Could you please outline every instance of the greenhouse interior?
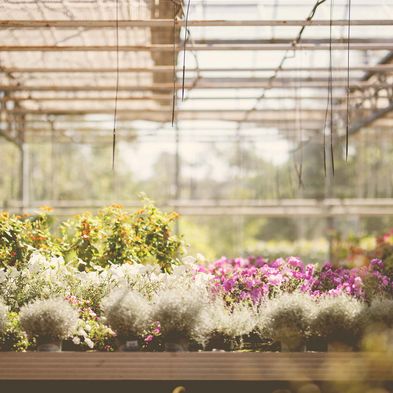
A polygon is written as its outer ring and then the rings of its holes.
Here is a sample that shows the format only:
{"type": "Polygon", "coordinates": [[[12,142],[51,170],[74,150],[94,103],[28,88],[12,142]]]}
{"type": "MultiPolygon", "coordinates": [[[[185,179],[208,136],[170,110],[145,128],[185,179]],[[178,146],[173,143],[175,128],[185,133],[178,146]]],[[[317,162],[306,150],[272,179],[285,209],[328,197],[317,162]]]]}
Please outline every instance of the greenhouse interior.
{"type": "Polygon", "coordinates": [[[389,134],[393,128],[393,0],[0,0],[0,389],[5,391],[75,389],[186,393],[201,392],[336,393],[393,393],[393,136],[389,134]]]}

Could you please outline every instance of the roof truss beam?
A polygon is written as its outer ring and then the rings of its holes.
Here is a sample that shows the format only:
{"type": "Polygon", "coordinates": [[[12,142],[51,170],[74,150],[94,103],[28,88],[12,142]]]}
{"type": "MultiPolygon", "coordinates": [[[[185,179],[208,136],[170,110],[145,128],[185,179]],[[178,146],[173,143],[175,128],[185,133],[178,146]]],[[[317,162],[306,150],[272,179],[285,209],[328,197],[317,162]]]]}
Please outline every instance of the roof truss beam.
{"type": "MultiPolygon", "coordinates": [[[[0,20],[0,29],[34,29],[39,28],[52,29],[50,28],[73,29],[81,28],[88,29],[95,29],[110,28],[114,29],[118,26],[119,28],[152,27],[164,27],[173,28],[173,19],[149,19],[145,20],[109,20],[0,20]]],[[[285,26],[291,27],[298,26],[330,26],[330,22],[334,26],[348,26],[348,20],[334,20],[331,22],[328,20],[188,20],[187,25],[190,27],[264,27],[285,26]]],[[[393,19],[388,19],[380,20],[376,19],[354,20],[350,21],[352,26],[393,26],[393,19]]],[[[175,23],[180,27],[185,27],[185,20],[177,19],[175,23]]]]}

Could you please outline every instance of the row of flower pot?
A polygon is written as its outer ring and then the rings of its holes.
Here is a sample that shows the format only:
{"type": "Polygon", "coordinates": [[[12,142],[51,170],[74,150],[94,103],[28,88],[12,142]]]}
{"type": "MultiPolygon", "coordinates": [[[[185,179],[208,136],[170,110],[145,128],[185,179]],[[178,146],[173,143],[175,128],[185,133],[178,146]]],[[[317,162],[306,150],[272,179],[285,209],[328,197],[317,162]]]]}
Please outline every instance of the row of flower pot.
{"type": "MultiPolygon", "coordinates": [[[[177,351],[194,350],[209,350],[298,351],[311,350],[316,351],[352,349],[364,338],[388,333],[393,325],[393,299],[376,299],[369,305],[353,297],[344,295],[315,298],[303,293],[284,293],[266,301],[257,307],[246,303],[238,304],[228,304],[220,297],[212,298],[201,292],[190,291],[174,288],[159,292],[154,299],[147,299],[138,292],[123,288],[115,291],[102,301],[101,319],[112,329],[117,343],[111,348],[122,351],[155,350],[177,351]],[[146,345],[155,341],[158,345],[146,345]]],[[[20,325],[28,336],[36,341],[36,348],[40,351],[60,351],[62,340],[75,343],[79,340],[78,336],[79,310],[68,301],[60,298],[35,301],[22,307],[19,313],[20,325]]],[[[0,308],[0,337],[7,329],[8,309],[3,304],[0,308]]]]}

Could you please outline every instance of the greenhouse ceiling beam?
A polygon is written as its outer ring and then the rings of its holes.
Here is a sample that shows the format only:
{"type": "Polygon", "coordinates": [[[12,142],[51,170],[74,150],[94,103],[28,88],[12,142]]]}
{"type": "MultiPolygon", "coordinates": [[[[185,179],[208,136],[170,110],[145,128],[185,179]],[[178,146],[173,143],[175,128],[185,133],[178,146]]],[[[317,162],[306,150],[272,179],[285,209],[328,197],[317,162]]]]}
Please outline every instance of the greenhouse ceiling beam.
{"type": "Polygon", "coordinates": [[[385,108],[376,111],[367,117],[353,124],[349,129],[349,134],[353,135],[354,134],[358,132],[362,129],[368,127],[378,120],[384,117],[393,111],[393,102],[392,102],[385,108]]]}
{"type": "MultiPolygon", "coordinates": [[[[113,73],[117,71],[117,69],[113,67],[97,67],[93,68],[71,67],[8,67],[0,66],[0,72],[7,73],[113,73]]],[[[187,72],[221,72],[219,73],[228,72],[272,72],[277,68],[267,67],[239,67],[235,68],[213,67],[206,67],[194,68],[186,68],[187,72]]],[[[125,73],[173,73],[173,66],[157,66],[153,67],[120,67],[118,72],[125,73]]],[[[393,64],[380,64],[382,65],[370,66],[366,65],[362,66],[351,66],[350,71],[368,71],[384,73],[393,71],[393,64]]],[[[330,67],[286,67],[288,68],[283,68],[281,72],[330,72],[330,67]]],[[[338,72],[346,72],[348,67],[333,67],[331,71],[338,72]]],[[[183,70],[179,68],[175,71],[180,72],[183,70]]]]}
{"type": "MultiPolygon", "coordinates": [[[[288,37],[286,38],[269,38],[261,39],[263,38],[243,39],[193,39],[193,45],[257,45],[280,44],[287,44],[292,42],[293,38],[288,37]]],[[[303,44],[331,44],[348,44],[348,39],[346,38],[325,38],[302,38],[300,42],[303,44]]],[[[368,36],[367,38],[351,37],[349,42],[352,44],[391,44],[392,40],[391,38],[383,38],[368,36]]],[[[184,45],[183,41],[180,45],[184,45]]]]}
{"type": "MultiPolygon", "coordinates": [[[[99,102],[104,101],[114,101],[113,97],[92,96],[66,97],[49,96],[47,97],[42,96],[18,97],[13,96],[12,99],[8,97],[0,99],[0,101],[13,101],[17,102],[26,101],[47,102],[56,101],[88,101],[92,102],[97,101],[99,102]]],[[[221,100],[226,101],[230,100],[234,101],[243,100],[254,100],[258,97],[252,96],[241,96],[237,97],[225,96],[206,96],[196,97],[191,96],[187,97],[187,101],[192,100],[192,101],[221,100]]],[[[136,97],[125,97],[121,96],[116,99],[119,101],[136,101],[165,100],[172,101],[172,94],[166,95],[156,95],[148,97],[144,96],[136,97]]],[[[289,95],[287,96],[273,96],[265,97],[265,100],[299,100],[298,96],[289,95]]],[[[326,101],[326,95],[304,96],[302,95],[300,98],[302,101],[307,100],[322,100],[326,101]]]]}
{"type": "MultiPolygon", "coordinates": [[[[348,132],[351,135],[355,134],[365,127],[369,127],[376,121],[385,117],[393,111],[393,92],[392,85],[382,89],[374,89],[372,88],[364,90],[361,93],[354,97],[355,104],[361,109],[366,109],[366,114],[362,117],[357,117],[349,127],[348,132]],[[386,100],[389,103],[386,105],[386,100]]],[[[382,82],[390,81],[385,74],[378,74],[372,71],[368,71],[361,79],[362,82],[369,82],[375,80],[382,82]]],[[[393,52],[391,51],[379,61],[379,65],[391,64],[393,61],[393,52]]]]}
{"type": "MultiPolygon", "coordinates": [[[[308,88],[324,89],[328,89],[328,84],[319,82],[303,82],[300,88],[298,83],[295,78],[292,82],[287,80],[283,83],[277,83],[269,84],[265,82],[252,82],[248,83],[242,82],[231,82],[230,80],[212,81],[208,79],[200,79],[196,85],[185,83],[185,90],[212,89],[250,89],[270,87],[278,89],[298,88],[310,89],[308,88]]],[[[92,85],[88,86],[74,85],[36,85],[28,86],[27,85],[0,85],[0,90],[7,91],[49,91],[75,92],[82,91],[112,91],[116,90],[115,86],[105,85],[107,86],[92,85]]],[[[161,84],[143,85],[120,85],[118,90],[131,92],[138,91],[142,91],[163,90],[172,91],[174,85],[166,82],[161,84]]],[[[359,90],[373,88],[378,89],[391,87],[391,83],[380,83],[356,82],[350,84],[350,88],[359,90]]],[[[333,88],[347,88],[347,82],[333,82],[333,88]]],[[[175,89],[180,89],[181,85],[177,84],[175,89]]]]}
{"type": "MultiPolygon", "coordinates": [[[[197,132],[199,136],[214,135],[220,134],[222,132],[232,133],[237,133],[236,128],[228,128],[223,127],[211,128],[181,127],[182,135],[188,135],[189,132],[197,132]]],[[[156,129],[137,127],[139,128],[125,127],[120,126],[118,129],[119,132],[123,132],[131,134],[140,135],[140,133],[144,134],[159,135],[173,135],[174,130],[170,128],[161,128],[157,131],[156,129]]],[[[103,132],[107,133],[107,127],[92,127],[80,126],[71,130],[81,132],[89,132],[93,131],[98,133],[103,132]]],[[[52,131],[50,127],[32,127],[28,126],[25,131],[31,133],[51,133],[52,131]]],[[[285,127],[281,126],[281,130],[286,130],[290,134],[297,134],[297,130],[290,126],[285,127]]],[[[70,131],[70,128],[65,127],[63,128],[56,126],[54,131],[61,132],[70,131]]],[[[276,134],[260,132],[264,135],[277,137],[277,134],[276,134]]],[[[315,128],[304,127],[304,131],[315,131],[315,128]]],[[[264,131],[259,128],[251,128],[252,130],[264,131]]],[[[255,134],[249,134],[250,137],[255,134]]],[[[244,135],[243,131],[240,135],[244,135]]]]}
{"type": "MultiPolygon", "coordinates": [[[[39,115],[44,114],[63,115],[74,114],[78,115],[93,114],[113,114],[113,108],[92,108],[68,109],[46,108],[35,109],[25,108],[20,108],[8,110],[7,113],[14,115],[15,114],[30,114],[39,115]]],[[[179,114],[209,114],[226,115],[243,113],[248,109],[228,109],[216,108],[212,109],[208,108],[200,108],[196,109],[178,109],[175,111],[179,114]]],[[[147,112],[151,114],[167,114],[171,107],[157,109],[141,108],[130,109],[132,108],[118,108],[117,113],[121,114],[134,113],[147,112]]],[[[289,108],[282,107],[278,108],[266,108],[255,111],[256,114],[282,113],[294,113],[294,116],[297,116],[295,107],[289,108]]],[[[300,114],[323,114],[326,112],[326,108],[303,108],[300,110],[300,114]]],[[[346,107],[342,106],[340,107],[332,107],[337,112],[346,112],[346,107]]]]}
{"type": "MultiPolygon", "coordinates": [[[[247,84],[253,84],[266,83],[271,79],[268,77],[205,77],[198,79],[198,85],[202,84],[234,83],[238,84],[242,83],[247,84]]],[[[282,77],[275,79],[275,83],[281,83],[285,84],[290,83],[300,83],[325,82],[329,82],[329,77],[327,74],[326,77],[321,76],[307,77],[282,77]]],[[[334,78],[334,82],[347,82],[348,78],[344,76],[334,78]]],[[[192,86],[194,79],[192,78],[186,78],[185,81],[186,85],[192,86]]],[[[359,80],[355,78],[353,78],[348,81],[352,84],[358,84],[359,80]]],[[[111,82],[111,78],[102,78],[104,81],[111,82]]],[[[160,85],[160,83],[155,83],[151,86],[160,85]]],[[[88,78],[86,82],[91,82],[88,78]]],[[[165,84],[169,86],[169,82],[165,84]]],[[[370,85],[370,82],[367,83],[370,85]]]]}
{"type": "MultiPolygon", "coordinates": [[[[92,107],[86,104],[77,108],[67,108],[56,106],[42,106],[39,108],[27,108],[9,109],[8,112],[12,114],[19,113],[40,113],[39,111],[45,113],[50,112],[55,114],[59,114],[72,112],[83,113],[112,113],[114,109],[108,108],[106,101],[113,102],[113,98],[97,102],[97,106],[92,107]]],[[[209,107],[194,107],[186,108],[178,107],[176,112],[209,113],[241,113],[248,110],[245,108],[233,107],[233,105],[223,106],[213,108],[209,107]]],[[[155,113],[167,113],[168,110],[172,110],[172,106],[167,103],[166,105],[146,106],[124,105],[118,107],[119,114],[125,112],[133,113],[141,111],[155,113]]],[[[298,106],[294,106],[284,105],[278,101],[277,105],[266,108],[257,109],[257,113],[282,112],[299,112],[298,106]]],[[[303,104],[300,113],[326,113],[326,106],[319,102],[318,106],[312,106],[303,104]]],[[[343,104],[336,104],[331,108],[336,112],[347,112],[347,107],[343,104]]],[[[373,110],[354,106],[350,109],[351,113],[368,112],[373,110]]],[[[32,99],[33,103],[37,101],[44,104],[45,100],[38,100],[32,99]]],[[[71,101],[78,101],[77,98],[71,101]]],[[[86,102],[91,102],[87,98],[86,102]]],[[[381,106],[379,109],[385,108],[381,106]]],[[[291,103],[293,105],[297,103],[291,103]]]]}
{"type": "MultiPolygon", "coordinates": [[[[54,45],[0,45],[0,52],[87,52],[174,52],[173,44],[153,44],[151,45],[54,45]]],[[[218,44],[212,45],[192,45],[192,51],[289,51],[295,49],[305,51],[325,51],[336,50],[348,51],[348,44],[320,44],[316,43],[312,44],[300,44],[295,47],[289,44],[275,44],[235,45],[218,44]]],[[[393,50],[393,45],[391,42],[382,44],[374,43],[369,44],[357,43],[350,44],[350,51],[374,51],[393,50]]],[[[184,50],[182,46],[177,46],[176,50],[180,52],[184,50]]]]}
{"type": "MultiPolygon", "coordinates": [[[[34,122],[45,123],[47,115],[51,115],[56,116],[56,123],[60,124],[97,124],[101,123],[108,124],[110,121],[110,112],[100,114],[105,115],[109,115],[102,119],[92,120],[76,116],[95,115],[100,113],[83,113],[69,112],[55,115],[54,111],[43,111],[39,113],[14,113],[15,118],[25,115],[29,116],[26,120],[31,124],[34,122]],[[72,116],[75,118],[62,118],[62,116],[72,116]],[[39,116],[44,117],[42,120],[39,116]]],[[[238,122],[244,112],[240,111],[237,113],[229,110],[221,113],[219,112],[193,111],[178,111],[178,120],[183,121],[189,120],[202,121],[206,120],[215,121],[219,121],[238,122]]],[[[282,124],[294,123],[298,118],[294,112],[280,111],[267,113],[258,113],[249,118],[248,123],[260,124],[260,126],[268,125],[274,127],[277,121],[277,125],[282,124]]],[[[136,110],[131,112],[125,110],[119,112],[118,123],[124,123],[139,120],[144,120],[161,123],[167,123],[170,112],[156,113],[148,112],[142,113],[136,110]]],[[[305,113],[301,119],[303,126],[311,125],[320,127],[323,123],[324,117],[322,112],[316,113],[305,113]]],[[[389,118],[378,119],[378,126],[385,125],[393,128],[393,119],[389,118]]]]}
{"type": "MultiPolygon", "coordinates": [[[[281,116],[276,118],[259,120],[251,119],[246,122],[251,124],[253,128],[257,127],[261,128],[278,129],[281,127],[293,127],[294,122],[294,118],[285,119],[281,116]]],[[[55,118],[56,127],[60,126],[69,128],[70,131],[77,131],[79,126],[82,124],[91,124],[92,127],[102,124],[108,125],[109,119],[102,119],[93,121],[82,119],[63,119],[55,118]]],[[[311,128],[320,129],[323,124],[323,120],[312,120],[304,118],[302,123],[305,128],[311,128]]],[[[119,127],[134,127],[134,121],[141,119],[120,117],[118,120],[119,127]]],[[[42,127],[46,127],[47,120],[34,119],[28,119],[28,125],[36,125],[42,127]]],[[[146,119],[146,115],[144,120],[148,120],[165,126],[170,123],[168,119],[146,119]]],[[[234,120],[217,119],[234,125],[238,120],[232,121],[234,120]]],[[[196,119],[200,121],[205,119],[196,119]]],[[[393,123],[391,122],[390,127],[391,128],[393,123]]],[[[207,119],[211,121],[211,118],[207,119]]]]}
{"type": "MultiPolygon", "coordinates": [[[[49,29],[53,28],[70,29],[77,29],[82,28],[87,29],[118,28],[124,28],[147,27],[164,27],[173,28],[174,22],[172,19],[148,19],[144,20],[44,20],[0,20],[0,29],[29,29],[44,28],[49,29]]],[[[284,27],[303,26],[339,26],[347,26],[349,21],[345,19],[341,20],[337,19],[332,21],[326,20],[267,20],[260,19],[256,20],[208,20],[188,20],[187,27],[269,27],[280,26],[284,27]]],[[[362,20],[354,19],[350,21],[352,26],[393,26],[393,19],[366,19],[362,20]]],[[[178,19],[175,22],[177,26],[185,27],[187,21],[178,19]]]]}

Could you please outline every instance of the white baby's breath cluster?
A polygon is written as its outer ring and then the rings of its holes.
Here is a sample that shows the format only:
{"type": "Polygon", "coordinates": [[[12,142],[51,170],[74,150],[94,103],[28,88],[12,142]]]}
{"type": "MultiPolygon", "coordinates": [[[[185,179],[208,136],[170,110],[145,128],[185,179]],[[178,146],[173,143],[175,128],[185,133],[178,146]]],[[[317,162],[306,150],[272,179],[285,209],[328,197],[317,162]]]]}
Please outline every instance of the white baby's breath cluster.
{"type": "Polygon", "coordinates": [[[361,317],[364,307],[365,307],[362,301],[344,294],[336,296],[328,296],[322,297],[318,300],[317,305],[312,323],[312,329],[315,334],[328,339],[336,339],[338,340],[344,337],[353,337],[359,333],[361,328],[361,317]]]}
{"type": "Polygon", "coordinates": [[[110,294],[103,302],[103,306],[104,314],[109,325],[117,334],[118,336],[128,338],[135,338],[148,328],[150,321],[150,306],[146,299],[139,293],[128,289],[117,289],[110,294]]]}
{"type": "Polygon", "coordinates": [[[229,308],[222,299],[218,298],[213,300],[202,310],[199,322],[197,325],[196,333],[199,341],[205,343],[214,336],[220,336],[227,339],[232,340],[251,333],[254,329],[256,325],[256,310],[247,304],[236,304],[229,308]]]}
{"type": "Polygon", "coordinates": [[[60,298],[55,299],[39,300],[22,307],[20,313],[20,321],[23,328],[30,337],[44,337],[58,339],[63,339],[71,336],[77,325],[78,321],[78,312],[67,302],[60,298]]]}
{"type": "Polygon", "coordinates": [[[154,321],[160,321],[161,332],[164,337],[189,337],[193,335],[201,314],[203,308],[205,304],[205,300],[195,287],[194,291],[182,287],[175,289],[168,289],[160,291],[155,297],[152,308],[152,317],[154,321]]]}
{"type": "Polygon", "coordinates": [[[309,295],[302,293],[288,293],[280,295],[276,298],[267,300],[260,309],[257,328],[263,338],[270,338],[279,341],[285,340],[286,338],[295,336],[304,338],[309,334],[311,322],[315,311],[315,304],[313,300],[309,295]]]}
{"type": "Polygon", "coordinates": [[[363,313],[362,322],[364,323],[367,330],[371,329],[375,329],[377,327],[384,329],[393,328],[393,300],[386,298],[377,298],[372,301],[369,308],[364,308],[363,313]]]}

